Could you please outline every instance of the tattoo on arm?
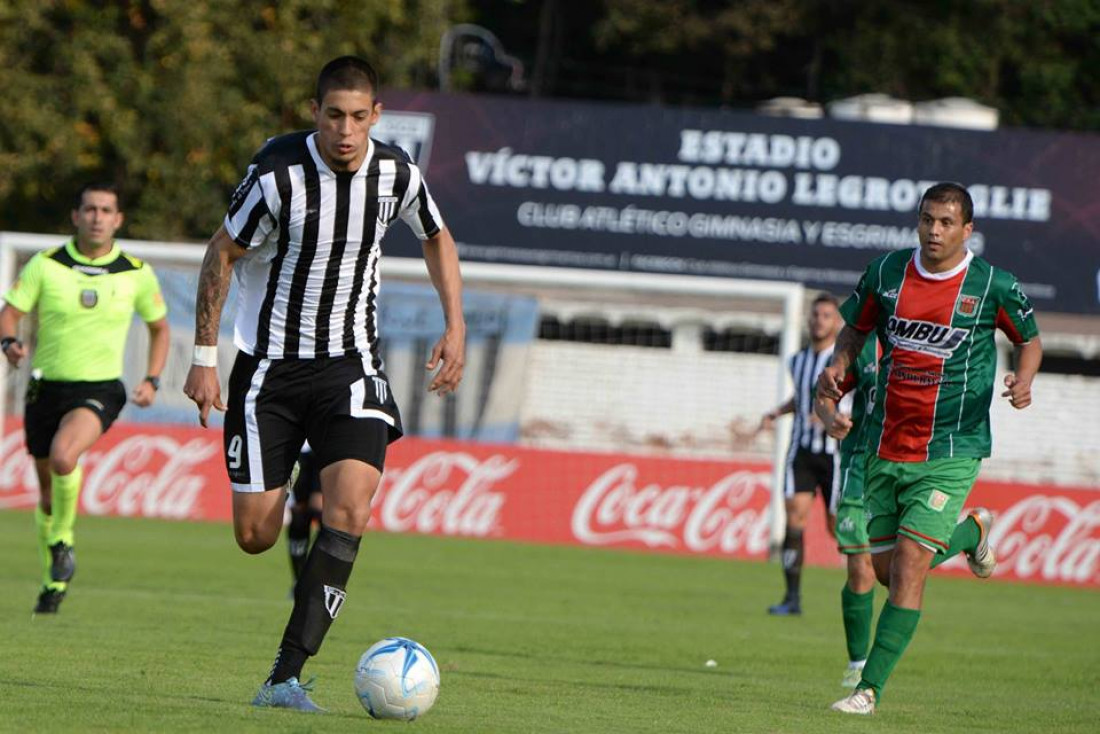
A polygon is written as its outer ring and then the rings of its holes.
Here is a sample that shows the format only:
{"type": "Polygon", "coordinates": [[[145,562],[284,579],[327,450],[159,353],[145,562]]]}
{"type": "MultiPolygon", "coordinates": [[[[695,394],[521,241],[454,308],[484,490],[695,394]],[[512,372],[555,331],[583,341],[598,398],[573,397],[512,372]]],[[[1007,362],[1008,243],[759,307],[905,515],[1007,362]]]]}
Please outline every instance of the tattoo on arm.
{"type": "Polygon", "coordinates": [[[846,324],[838,336],[834,349],[832,364],[841,367],[846,371],[856,360],[868,336],[846,324]]]}
{"type": "Polygon", "coordinates": [[[218,246],[212,245],[207,250],[201,267],[196,302],[196,316],[195,343],[202,345],[217,345],[221,311],[227,295],[229,283],[229,268],[218,246]]]}

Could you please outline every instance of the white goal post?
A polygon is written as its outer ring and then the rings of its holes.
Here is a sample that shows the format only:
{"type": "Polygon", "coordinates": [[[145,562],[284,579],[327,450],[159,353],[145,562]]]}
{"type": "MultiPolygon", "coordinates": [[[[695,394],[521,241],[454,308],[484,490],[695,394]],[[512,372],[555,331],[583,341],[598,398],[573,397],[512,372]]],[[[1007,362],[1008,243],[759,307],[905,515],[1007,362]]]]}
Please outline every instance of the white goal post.
{"type": "MultiPolygon", "coordinates": [[[[679,297],[706,300],[715,304],[734,304],[747,299],[772,303],[780,308],[779,365],[776,371],[774,406],[791,395],[792,385],[786,365],[800,347],[806,288],[799,283],[742,280],[703,276],[692,276],[464,262],[462,268],[464,283],[470,288],[500,288],[528,293],[581,294],[592,300],[595,293],[644,302],[679,297]]],[[[20,262],[35,252],[56,246],[65,238],[61,236],[0,231],[0,287],[5,293],[15,279],[20,262]]],[[[152,241],[120,240],[120,245],[129,253],[158,265],[172,265],[198,269],[205,249],[202,245],[152,241]]],[[[785,521],[783,489],[787,448],[789,444],[789,417],[784,417],[777,426],[772,474],[771,537],[773,548],[781,544],[785,521]]],[[[383,278],[427,283],[428,277],[424,260],[389,256],[382,260],[383,278]]],[[[6,414],[7,389],[0,391],[0,415],[6,414]]]]}

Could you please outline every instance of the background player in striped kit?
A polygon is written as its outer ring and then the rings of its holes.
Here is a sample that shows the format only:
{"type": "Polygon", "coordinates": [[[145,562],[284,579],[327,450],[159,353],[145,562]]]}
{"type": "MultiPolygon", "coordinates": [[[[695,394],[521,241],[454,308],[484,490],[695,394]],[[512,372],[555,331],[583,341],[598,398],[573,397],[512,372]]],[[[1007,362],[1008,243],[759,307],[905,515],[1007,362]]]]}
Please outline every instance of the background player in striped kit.
{"type": "Polygon", "coordinates": [[[196,403],[204,426],[211,408],[226,410],[224,441],[226,466],[233,488],[234,532],[241,549],[257,554],[273,546],[281,533],[287,481],[305,439],[312,445],[321,476],[322,524],[297,582],[294,605],[272,669],[252,704],[319,712],[299,678],[306,660],[318,652],[329,627],[345,604],[347,585],[382,472],[388,444],[402,436],[401,420],[380,358],[377,307],[382,236],[399,217],[423,242],[424,256],[445,315],[445,330],[425,365],[435,372],[428,389],[442,394],[456,390],[464,371],[465,335],[457,250],[419,171],[402,150],[372,140],[368,134],[382,112],[377,74],[368,62],[356,57],[339,57],[322,68],[311,107],[317,129],[274,137],[258,152],[232,199],[223,227],[212,237],[201,269],[196,307],[196,347],[184,391],[196,403]],[[230,377],[228,405],[223,407],[215,363],[218,326],[231,268],[235,269],[241,293],[233,340],[240,350],[230,377]]]}
{"type": "Polygon", "coordinates": [[[831,358],[837,333],[841,324],[837,299],[830,294],[822,293],[812,301],[808,324],[811,344],[793,357],[789,366],[796,391],[788,401],[763,417],[761,429],[771,428],[775,420],[782,415],[793,412],[794,417],[785,473],[786,528],[782,551],[782,563],[786,587],[785,596],[780,603],[769,607],[769,614],[784,616],[801,614],[800,582],[803,562],[803,536],[816,492],[822,493],[827,511],[828,531],[832,533],[834,485],[838,476],[837,441],[826,433],[820,421],[814,414],[814,390],[818,377],[831,358]]]}
{"type": "Polygon", "coordinates": [[[32,256],[8,294],[0,319],[0,344],[10,365],[18,366],[27,353],[16,334],[23,315],[35,310],[38,322],[37,339],[32,364],[34,372],[27,390],[24,427],[28,452],[33,456],[41,494],[35,512],[40,557],[43,565],[43,585],[34,613],[56,613],[75,573],[74,530],[83,474],[78,460],[113,423],[128,399],[121,381],[126,340],[135,310],[146,324],[150,335],[147,377],[132,390],[131,400],[141,408],[153,404],[170,343],[167,311],[156,276],[148,264],[123,252],[113,239],[124,219],[116,187],[108,183],[85,184],[78,195],[71,217],[77,233],[70,242],[32,256]]]}
{"type": "Polygon", "coordinates": [[[876,576],[889,587],[889,597],[880,616],[872,648],[855,693],[833,704],[833,710],[855,714],[873,714],[888,679],[913,636],[921,615],[925,579],[934,562],[964,551],[976,576],[989,576],[997,563],[988,542],[991,515],[982,509],[972,512],[970,520],[956,525],[984,457],[991,455],[989,412],[997,363],[994,331],[1002,330],[1016,346],[1016,372],[1006,375],[1004,396],[1019,410],[1031,404],[1031,385],[1043,357],[1033,310],[1015,277],[974,255],[964,246],[973,229],[973,205],[969,193],[959,184],[943,183],[930,187],[921,198],[918,223],[919,249],[889,253],[872,262],[841,311],[847,323],[839,336],[832,364],[823,371],[817,390],[821,399],[840,400],[839,384],[874,329],[883,348],[874,408],[869,418],[869,449],[865,490],[869,537],[876,576]]]}

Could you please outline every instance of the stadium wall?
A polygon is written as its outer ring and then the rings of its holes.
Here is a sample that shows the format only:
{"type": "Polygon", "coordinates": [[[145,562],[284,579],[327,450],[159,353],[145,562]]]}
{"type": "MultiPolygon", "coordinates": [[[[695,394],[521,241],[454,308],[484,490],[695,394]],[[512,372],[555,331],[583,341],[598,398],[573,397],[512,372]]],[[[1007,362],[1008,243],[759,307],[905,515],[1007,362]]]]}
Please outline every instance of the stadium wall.
{"type": "MultiPolygon", "coordinates": [[[[525,541],[758,560],[767,558],[769,540],[770,466],[761,462],[658,458],[612,453],[562,452],[513,446],[406,438],[391,447],[386,474],[374,504],[371,524],[375,530],[525,541]]],[[[87,454],[80,511],[87,514],[153,517],[197,521],[227,521],[231,516],[230,490],[221,463],[221,432],[191,427],[119,423],[87,454]]],[[[991,538],[1000,558],[997,579],[1100,588],[1100,494],[1088,489],[982,481],[971,496],[971,504],[987,505],[1000,515],[991,538]]],[[[38,497],[33,463],[23,449],[20,421],[8,420],[0,447],[0,509],[31,508],[38,497]]],[[[823,532],[811,533],[807,554],[809,563],[839,565],[840,559],[823,532]]],[[[965,564],[956,558],[941,568],[943,573],[966,574],[965,564]]],[[[820,509],[811,524],[820,528],[820,509]]]]}
{"type": "MultiPolygon", "coordinates": [[[[526,445],[564,450],[582,449],[717,459],[735,457],[755,462],[769,462],[773,454],[776,432],[755,432],[762,415],[776,405],[774,385],[780,362],[776,356],[731,353],[679,352],[675,350],[579,343],[538,341],[533,348],[521,418],[521,439],[526,445]]],[[[1040,373],[1034,385],[1034,403],[1024,411],[1016,411],[1001,398],[995,399],[991,410],[994,453],[981,469],[983,478],[997,481],[1100,488],[1100,422],[1081,418],[1100,415],[1100,377],[1040,373]]]]}

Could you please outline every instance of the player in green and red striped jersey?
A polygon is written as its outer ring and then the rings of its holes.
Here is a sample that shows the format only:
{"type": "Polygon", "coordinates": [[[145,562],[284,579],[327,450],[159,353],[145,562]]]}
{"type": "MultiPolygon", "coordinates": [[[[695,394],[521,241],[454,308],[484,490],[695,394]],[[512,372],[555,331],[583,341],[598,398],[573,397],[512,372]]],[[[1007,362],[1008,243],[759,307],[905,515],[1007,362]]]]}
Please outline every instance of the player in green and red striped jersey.
{"type": "Polygon", "coordinates": [[[995,562],[988,546],[989,511],[971,512],[972,521],[956,524],[983,459],[990,455],[989,409],[993,394],[996,365],[995,330],[1002,330],[1016,346],[1017,371],[1006,376],[1004,396],[1019,410],[1031,403],[1031,384],[1041,362],[1042,351],[1032,307],[1014,276],[973,255],[964,245],[973,230],[971,197],[959,184],[941,183],[929,188],[921,199],[918,224],[919,250],[894,252],[874,260],[841,310],[847,324],[838,338],[832,364],[823,371],[818,387],[821,399],[840,400],[839,384],[873,330],[883,347],[874,409],[869,419],[866,502],[871,518],[867,526],[876,576],[891,587],[857,691],[832,706],[845,713],[872,714],[887,679],[906,648],[919,620],[925,579],[931,567],[960,552],[965,552],[976,575],[988,577],[995,562]]]}

